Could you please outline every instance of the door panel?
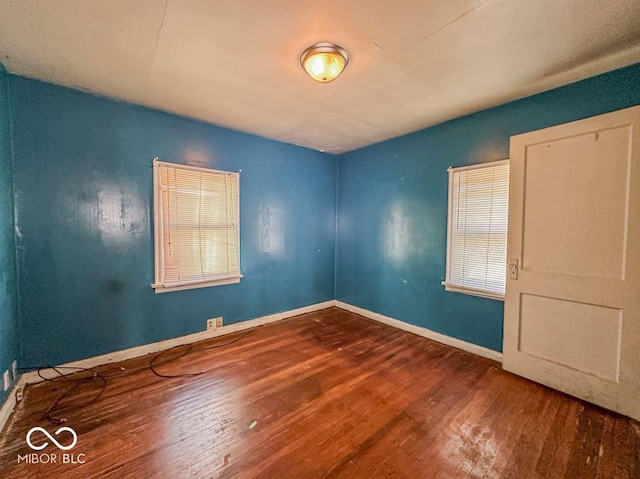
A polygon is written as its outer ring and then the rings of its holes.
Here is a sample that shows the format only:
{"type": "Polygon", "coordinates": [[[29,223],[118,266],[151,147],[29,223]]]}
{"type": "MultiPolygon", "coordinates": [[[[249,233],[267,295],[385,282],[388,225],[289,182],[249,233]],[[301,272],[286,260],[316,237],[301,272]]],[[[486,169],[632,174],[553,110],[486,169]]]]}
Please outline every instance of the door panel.
{"type": "Polygon", "coordinates": [[[503,363],[505,369],[640,420],[640,148],[640,106],[624,110],[513,137],[511,141],[511,163],[508,250],[509,263],[519,264],[517,279],[508,279],[505,300],[505,325],[503,363]]]}
{"type": "Polygon", "coordinates": [[[619,374],[620,340],[622,320],[621,310],[553,298],[522,294],[521,309],[520,350],[529,355],[612,381],[618,381],[619,374]]]}
{"type": "Polygon", "coordinates": [[[525,224],[523,238],[523,266],[530,270],[579,276],[603,277],[621,279],[624,259],[625,218],[627,214],[630,126],[564,138],[528,146],[525,156],[525,169],[526,185],[524,203],[525,224]],[[596,231],[600,234],[584,234],[584,231],[596,231]],[[588,257],[589,261],[581,260],[588,257]]]}

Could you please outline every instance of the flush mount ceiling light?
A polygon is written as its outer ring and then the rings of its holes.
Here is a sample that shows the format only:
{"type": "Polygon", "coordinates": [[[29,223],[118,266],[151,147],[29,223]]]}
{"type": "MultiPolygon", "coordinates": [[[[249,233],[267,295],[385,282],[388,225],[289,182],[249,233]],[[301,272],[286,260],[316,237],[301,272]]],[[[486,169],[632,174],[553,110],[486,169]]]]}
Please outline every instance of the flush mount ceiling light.
{"type": "Polygon", "coordinates": [[[346,50],[340,46],[329,42],[319,42],[308,47],[300,54],[300,63],[309,76],[315,80],[322,83],[330,82],[340,75],[349,62],[349,56],[346,50]]]}

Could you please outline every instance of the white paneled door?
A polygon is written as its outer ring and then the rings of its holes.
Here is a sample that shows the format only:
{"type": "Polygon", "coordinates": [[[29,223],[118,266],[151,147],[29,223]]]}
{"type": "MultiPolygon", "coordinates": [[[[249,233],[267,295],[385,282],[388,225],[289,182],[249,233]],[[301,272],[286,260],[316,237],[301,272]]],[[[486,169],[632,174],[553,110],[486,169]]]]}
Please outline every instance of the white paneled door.
{"type": "Polygon", "coordinates": [[[503,367],[507,370],[593,403],[640,420],[640,106],[512,137],[510,148],[511,161],[508,248],[508,269],[505,305],[503,367]]]}

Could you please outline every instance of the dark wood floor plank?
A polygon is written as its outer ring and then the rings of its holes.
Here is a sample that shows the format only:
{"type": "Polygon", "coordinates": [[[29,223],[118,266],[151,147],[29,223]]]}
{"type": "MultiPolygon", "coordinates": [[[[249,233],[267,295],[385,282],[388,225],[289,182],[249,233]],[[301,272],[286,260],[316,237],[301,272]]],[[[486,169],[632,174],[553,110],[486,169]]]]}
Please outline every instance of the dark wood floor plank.
{"type": "MultiPolygon", "coordinates": [[[[30,427],[40,426],[52,432],[59,427],[41,419],[47,409],[72,383],[47,382],[27,387],[25,397],[0,438],[0,478],[228,478],[512,478],[640,478],[640,428],[638,423],[502,371],[497,363],[388,327],[334,307],[255,329],[244,338],[241,333],[197,343],[185,357],[186,346],[163,354],[157,370],[167,375],[205,371],[197,376],[165,379],[155,376],[148,368],[152,355],[97,368],[110,379],[105,390],[95,403],[61,412],[79,436],[73,454],[86,453],[86,464],[18,464],[17,455],[31,452],[23,440],[30,427]]],[[[70,398],[73,402],[89,400],[99,389],[100,380],[94,379],[70,398]]]]}

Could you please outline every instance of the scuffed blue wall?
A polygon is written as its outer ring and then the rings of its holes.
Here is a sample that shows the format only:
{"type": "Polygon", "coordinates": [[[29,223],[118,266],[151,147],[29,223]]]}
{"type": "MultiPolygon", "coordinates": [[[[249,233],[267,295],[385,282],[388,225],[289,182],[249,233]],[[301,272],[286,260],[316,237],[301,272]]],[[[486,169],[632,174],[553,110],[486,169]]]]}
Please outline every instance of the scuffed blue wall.
{"type": "Polygon", "coordinates": [[[27,365],[58,364],[204,330],[207,317],[224,316],[225,325],[325,301],[334,298],[334,269],[336,157],[305,149],[16,76],[10,76],[13,129],[15,189],[23,361],[27,365]],[[153,292],[152,159],[156,156],[163,160],[233,171],[241,169],[241,258],[244,277],[240,284],[160,294],[153,292]]]}
{"type": "Polygon", "coordinates": [[[12,361],[18,359],[19,351],[19,338],[17,294],[16,256],[14,225],[14,203],[12,169],[12,160],[10,126],[8,75],[0,63],[0,405],[4,402],[10,390],[5,392],[1,386],[2,374],[5,370],[10,370],[12,361]]]}
{"type": "Polygon", "coordinates": [[[640,64],[639,64],[439,125],[343,155],[339,158],[338,215],[336,287],[336,299],[498,351],[502,348],[503,302],[444,291],[442,283],[445,273],[447,209],[447,168],[507,158],[509,154],[509,136],[575,120],[635,105],[640,103],[640,64]]]}

